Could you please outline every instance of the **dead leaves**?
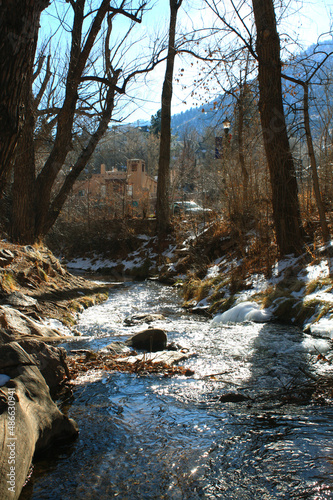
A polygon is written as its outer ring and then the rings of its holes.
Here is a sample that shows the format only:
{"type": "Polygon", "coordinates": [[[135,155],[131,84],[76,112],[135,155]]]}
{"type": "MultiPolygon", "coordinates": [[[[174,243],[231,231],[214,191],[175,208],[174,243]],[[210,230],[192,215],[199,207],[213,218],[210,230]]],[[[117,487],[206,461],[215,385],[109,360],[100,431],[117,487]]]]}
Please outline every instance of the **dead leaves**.
{"type": "MultiPolygon", "coordinates": [[[[91,370],[98,370],[124,372],[140,375],[158,374],[166,377],[170,377],[176,375],[192,376],[195,373],[191,370],[180,366],[173,366],[164,362],[155,362],[151,359],[145,357],[141,360],[137,360],[134,362],[129,362],[119,361],[123,357],[118,354],[113,356],[113,355],[101,353],[94,353],[89,351],[83,355],[79,354],[68,358],[67,363],[71,379],[75,379],[79,376],[91,370]]],[[[123,358],[128,357],[125,354],[123,358]]]]}

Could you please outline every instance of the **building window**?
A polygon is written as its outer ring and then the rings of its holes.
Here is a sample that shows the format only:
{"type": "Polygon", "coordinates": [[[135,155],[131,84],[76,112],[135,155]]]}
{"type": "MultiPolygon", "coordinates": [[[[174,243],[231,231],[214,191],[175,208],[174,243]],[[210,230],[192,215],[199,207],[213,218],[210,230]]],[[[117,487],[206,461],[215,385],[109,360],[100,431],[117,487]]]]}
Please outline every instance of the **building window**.
{"type": "Polygon", "coordinates": [[[142,163],[142,172],[146,171],[145,170],[145,165],[146,164],[142,163]]]}

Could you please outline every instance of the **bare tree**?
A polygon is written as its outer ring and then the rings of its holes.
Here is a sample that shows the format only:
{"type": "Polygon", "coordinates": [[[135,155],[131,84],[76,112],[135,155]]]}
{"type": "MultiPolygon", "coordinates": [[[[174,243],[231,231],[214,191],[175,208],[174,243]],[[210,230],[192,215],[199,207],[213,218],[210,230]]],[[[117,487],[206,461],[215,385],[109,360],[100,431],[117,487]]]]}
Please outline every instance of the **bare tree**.
{"type": "Polygon", "coordinates": [[[323,59],[318,63],[313,63],[310,69],[305,66],[305,64],[302,64],[305,75],[303,79],[293,77],[289,75],[283,75],[284,78],[302,87],[303,91],[303,113],[305,134],[312,175],[313,185],[318,213],[319,215],[320,223],[323,239],[326,244],[330,239],[330,233],[326,219],[325,209],[321,194],[315,151],[311,129],[310,121],[309,100],[310,85],[312,80],[319,71],[324,65],[329,57],[333,54],[333,52],[325,53],[323,59]]]}
{"type": "MultiPolygon", "coordinates": [[[[238,65],[236,52],[246,49],[257,62],[258,68],[259,98],[259,106],[263,138],[267,162],[270,174],[273,217],[278,248],[281,255],[301,251],[303,244],[303,234],[298,197],[298,190],[293,159],[289,145],[283,106],[281,80],[280,39],[278,34],[273,0],[252,0],[252,4],[256,31],[256,50],[254,46],[255,35],[253,35],[252,24],[247,21],[252,18],[246,1],[241,1],[236,5],[234,1],[229,0],[234,12],[228,14],[225,5],[215,1],[207,2],[222,24],[220,39],[224,48],[223,53],[230,61],[233,57],[238,65]],[[235,45],[235,36],[238,41],[235,45]]],[[[239,163],[243,164],[243,178],[247,184],[246,173],[242,156],[243,145],[239,143],[240,151],[239,163]]],[[[212,31],[216,34],[216,28],[212,31]]]]}
{"type": "MultiPolygon", "coordinates": [[[[71,46],[65,81],[65,86],[60,105],[53,109],[44,109],[44,117],[48,112],[50,117],[49,124],[55,117],[56,127],[52,148],[40,172],[36,173],[33,150],[24,168],[17,161],[16,176],[21,179],[13,184],[14,198],[21,198],[22,202],[19,209],[17,202],[14,204],[13,225],[13,236],[15,240],[27,243],[45,235],[54,223],[76,179],[85,167],[101,138],[106,131],[114,110],[118,96],[126,94],[128,84],[140,75],[152,70],[158,62],[158,56],[154,54],[146,58],[140,68],[136,60],[129,69],[123,67],[121,48],[135,24],[141,22],[141,17],[147,3],[139,0],[136,7],[128,0],[121,0],[118,6],[107,0],[102,0],[95,9],[88,10],[90,3],[85,0],[77,0],[70,3],[73,14],[73,22],[71,30],[71,46]],[[84,142],[81,152],[73,162],[58,191],[54,194],[54,188],[58,175],[71,152],[76,124],[75,120],[78,115],[87,115],[93,125],[86,130],[88,139],[84,142]],[[122,16],[130,21],[129,27],[125,26],[122,37],[112,44],[113,29],[116,16],[122,16]],[[95,57],[94,50],[100,36],[104,37],[104,63],[102,69],[99,59],[95,57]],[[85,28],[89,20],[89,30],[85,28]]],[[[27,124],[27,135],[33,143],[34,121],[33,117],[27,124]]]]}
{"type": "Polygon", "coordinates": [[[283,106],[281,76],[280,40],[276,25],[274,6],[272,0],[252,0],[253,9],[257,32],[256,46],[258,61],[258,77],[260,97],[259,105],[265,150],[269,169],[272,194],[273,215],[278,247],[281,256],[292,253],[301,253],[303,246],[303,234],[298,197],[298,190],[294,164],[289,144],[283,106]]]}
{"type": "Polygon", "coordinates": [[[182,2],[182,0],[170,0],[170,14],[169,35],[168,50],[166,62],[166,68],[162,94],[161,119],[160,151],[159,162],[157,192],[157,208],[156,212],[157,220],[157,228],[159,236],[162,238],[166,235],[170,227],[169,187],[170,181],[170,158],[171,136],[171,106],[173,87],[173,80],[174,64],[177,51],[175,42],[177,15],[182,2]]]}

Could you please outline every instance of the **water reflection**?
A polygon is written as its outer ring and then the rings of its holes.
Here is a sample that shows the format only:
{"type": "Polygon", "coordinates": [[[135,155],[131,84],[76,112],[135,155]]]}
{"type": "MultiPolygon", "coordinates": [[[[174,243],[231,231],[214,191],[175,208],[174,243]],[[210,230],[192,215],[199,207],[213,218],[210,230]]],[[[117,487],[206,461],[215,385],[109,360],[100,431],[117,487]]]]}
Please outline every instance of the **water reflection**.
{"type": "Polygon", "coordinates": [[[291,384],[304,386],[307,380],[304,372],[312,369],[311,356],[304,343],[303,333],[296,329],[277,325],[248,324],[211,326],[208,320],[187,314],[179,308],[177,293],[174,289],[154,283],[128,284],[111,292],[108,302],[85,311],[79,323],[80,331],[94,336],[91,342],[81,345],[97,348],[110,342],[110,337],[123,339],[144,326],[125,327],[123,319],[136,312],[164,313],[166,319],[158,322],[158,326],[167,330],[169,338],[198,353],[186,363],[196,372],[193,378],[176,377],[171,379],[155,376],[140,378],[130,374],[100,373],[76,386],[73,404],[68,409],[70,416],[78,421],[81,435],[75,444],[57,449],[57,454],[37,464],[35,474],[21,499],[140,499],[180,499],[219,498],[227,500],[264,499],[318,499],[333,498],[332,470],[333,452],[332,446],[333,412],[332,407],[320,407],[300,401],[285,399],[285,392],[291,384]],[[234,391],[248,398],[236,403],[221,401],[221,394],[234,391]]]}

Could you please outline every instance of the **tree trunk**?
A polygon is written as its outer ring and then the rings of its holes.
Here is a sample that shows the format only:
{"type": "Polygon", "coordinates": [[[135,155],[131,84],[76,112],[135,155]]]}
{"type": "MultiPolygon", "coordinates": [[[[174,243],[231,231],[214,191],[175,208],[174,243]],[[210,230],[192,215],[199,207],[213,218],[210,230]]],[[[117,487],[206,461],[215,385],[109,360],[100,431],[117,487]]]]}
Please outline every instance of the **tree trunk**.
{"type": "Polygon", "coordinates": [[[1,34],[0,49],[0,176],[0,197],[6,185],[13,163],[13,159],[20,134],[26,118],[28,105],[26,101],[27,95],[25,89],[27,80],[31,79],[36,47],[35,41],[38,37],[40,14],[49,5],[49,0],[2,0],[0,11],[0,30],[1,34]]]}
{"type": "Polygon", "coordinates": [[[157,216],[157,229],[159,237],[162,238],[167,234],[170,228],[170,214],[169,199],[170,177],[170,159],[171,137],[171,116],[172,86],[175,55],[176,57],[175,39],[177,14],[183,0],[170,0],[170,14],[169,37],[167,61],[162,93],[161,122],[160,149],[158,172],[157,195],[156,218],[157,216]]]}
{"type": "Polygon", "coordinates": [[[311,167],[314,190],[316,202],[319,215],[322,234],[324,243],[327,243],[330,239],[330,234],[326,219],[325,210],[321,195],[319,183],[318,173],[316,159],[313,144],[311,130],[310,126],[309,107],[309,85],[306,81],[302,84],[304,92],[303,102],[304,106],[304,122],[308,151],[310,162],[311,167]]]}
{"type": "Polygon", "coordinates": [[[252,0],[254,14],[257,31],[257,52],[259,65],[258,74],[260,98],[259,105],[265,150],[269,169],[272,194],[273,214],[278,248],[281,256],[292,253],[300,254],[303,248],[303,234],[298,197],[298,190],[294,164],[289,144],[283,108],[281,78],[280,41],[277,31],[273,0],[252,0]]]}
{"type": "Polygon", "coordinates": [[[12,187],[12,196],[13,202],[11,224],[11,235],[13,241],[22,244],[32,244],[35,240],[35,154],[33,137],[35,122],[32,106],[31,84],[29,81],[27,91],[30,96],[27,107],[25,123],[20,137],[18,143],[14,166],[14,179],[12,187]]]}
{"type": "Polygon", "coordinates": [[[238,156],[241,169],[242,177],[242,194],[243,212],[244,216],[247,211],[248,207],[248,194],[249,174],[246,166],[244,150],[244,137],[243,139],[244,131],[244,87],[242,86],[240,90],[240,96],[237,104],[238,112],[238,138],[238,156]]]}

